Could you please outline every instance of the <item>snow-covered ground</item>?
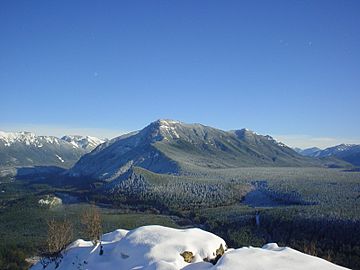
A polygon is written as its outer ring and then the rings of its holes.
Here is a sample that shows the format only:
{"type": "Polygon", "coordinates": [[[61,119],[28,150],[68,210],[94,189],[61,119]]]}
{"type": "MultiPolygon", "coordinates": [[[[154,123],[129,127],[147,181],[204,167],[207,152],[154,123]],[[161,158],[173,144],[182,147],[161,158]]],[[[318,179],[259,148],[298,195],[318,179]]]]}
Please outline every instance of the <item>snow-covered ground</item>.
{"type": "Polygon", "coordinates": [[[45,198],[41,198],[38,202],[40,205],[45,206],[53,207],[62,204],[62,202],[61,198],[55,197],[56,196],[47,195],[43,197],[45,198]]]}
{"type": "MultiPolygon", "coordinates": [[[[197,228],[189,229],[174,229],[161,226],[153,225],[141,227],[130,231],[120,229],[102,236],[103,255],[99,255],[101,245],[93,246],[90,241],[78,240],[70,244],[58,268],[53,264],[48,265],[45,269],[70,270],[74,269],[105,270],[119,269],[124,270],[136,269],[149,270],[235,270],[262,270],[266,269],[287,270],[311,270],[337,270],[346,269],[319,258],[307,255],[287,247],[283,248],[279,247],[275,244],[268,244],[261,248],[248,247],[225,250],[224,254],[215,265],[207,261],[215,258],[217,253],[221,253],[222,248],[226,249],[225,241],[216,235],[197,228]],[[187,263],[183,257],[190,258],[191,262],[187,263]]],[[[39,263],[30,270],[40,270],[44,267],[39,263]]]]}

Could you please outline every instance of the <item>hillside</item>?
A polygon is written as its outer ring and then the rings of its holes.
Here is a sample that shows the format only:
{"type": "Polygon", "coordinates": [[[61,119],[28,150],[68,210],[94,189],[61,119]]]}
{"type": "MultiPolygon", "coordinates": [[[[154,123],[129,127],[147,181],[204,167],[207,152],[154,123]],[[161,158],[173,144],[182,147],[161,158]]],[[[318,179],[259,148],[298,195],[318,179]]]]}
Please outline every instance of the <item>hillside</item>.
{"type": "Polygon", "coordinates": [[[292,149],[268,136],[259,135],[246,129],[231,131],[225,131],[199,124],[188,124],[172,120],[159,120],[152,123],[140,131],[121,136],[105,143],[80,159],[68,173],[73,176],[84,176],[104,180],[112,180],[121,176],[133,166],[141,167],[156,173],[186,174],[205,169],[220,169],[257,166],[282,167],[323,166],[326,162],[316,159],[302,156],[292,149]]]}
{"type": "MultiPolygon", "coordinates": [[[[141,227],[130,231],[120,229],[103,235],[102,240],[103,254],[100,255],[100,245],[93,246],[90,241],[78,240],[72,243],[67,249],[62,259],[58,259],[58,268],[55,262],[50,262],[45,269],[50,270],[56,269],[60,270],[83,269],[95,270],[99,269],[117,269],[128,270],[132,269],[163,270],[232,270],[236,269],[249,270],[276,269],[284,269],[301,270],[305,269],[328,270],[337,270],[346,269],[316,257],[305,254],[287,247],[278,247],[276,243],[267,244],[261,248],[247,247],[229,250],[224,240],[213,234],[197,228],[187,229],[175,229],[154,225],[141,227]]],[[[37,270],[44,269],[38,262],[31,270],[37,270]]]]}

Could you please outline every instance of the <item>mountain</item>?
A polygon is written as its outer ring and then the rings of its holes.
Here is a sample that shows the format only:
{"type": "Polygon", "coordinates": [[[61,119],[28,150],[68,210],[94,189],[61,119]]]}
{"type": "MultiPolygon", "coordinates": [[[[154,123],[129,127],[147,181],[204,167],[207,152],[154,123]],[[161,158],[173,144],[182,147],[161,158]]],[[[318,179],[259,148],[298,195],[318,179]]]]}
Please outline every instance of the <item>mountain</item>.
{"type": "Polygon", "coordinates": [[[76,147],[81,148],[89,152],[91,151],[100,144],[104,143],[105,141],[95,137],[90,136],[70,135],[66,135],[61,138],[61,139],[70,143],[76,147]]]}
{"type": "Polygon", "coordinates": [[[172,120],[157,120],[139,131],[118,137],[102,144],[90,153],[85,155],[68,171],[71,176],[87,176],[95,179],[110,180],[117,178],[134,166],[141,167],[156,173],[164,173],[179,174],[197,171],[203,169],[234,168],[248,166],[319,166],[323,164],[320,160],[302,156],[292,149],[268,136],[259,135],[247,129],[231,131],[225,131],[200,124],[189,124],[172,120]]]}
{"type": "Polygon", "coordinates": [[[304,152],[307,150],[305,150],[301,153],[306,156],[323,158],[328,157],[334,157],[340,159],[341,159],[352,164],[356,166],[360,166],[360,145],[352,144],[341,144],[339,145],[327,148],[323,150],[321,150],[310,152],[312,151],[304,152]]]}
{"type": "MultiPolygon", "coordinates": [[[[46,269],[53,270],[91,269],[96,270],[104,269],[113,270],[117,269],[128,270],[132,269],[155,270],[229,270],[240,269],[244,270],[283,269],[301,270],[305,269],[328,270],[346,270],[347,268],[338,266],[320,258],[308,255],[287,247],[279,247],[274,243],[266,244],[262,248],[250,247],[244,247],[236,249],[228,249],[224,240],[216,235],[198,228],[180,229],[175,229],[162,226],[152,225],[140,227],[130,231],[119,229],[103,235],[101,243],[94,246],[91,241],[77,240],[68,246],[63,255],[56,260],[49,260],[46,269]]],[[[45,268],[39,261],[30,270],[41,270],[45,268]]],[[[48,262],[43,259],[43,263],[48,262]]]]}
{"type": "Polygon", "coordinates": [[[316,153],[320,151],[321,151],[321,149],[317,147],[313,147],[311,148],[302,149],[298,148],[294,148],[295,151],[304,156],[311,156],[315,157],[317,155],[313,155],[316,153]]]}
{"type": "MultiPolygon", "coordinates": [[[[71,167],[75,162],[79,160],[81,156],[90,151],[96,142],[101,141],[95,138],[88,139],[88,138],[79,139],[78,142],[74,141],[68,142],[67,140],[58,138],[53,136],[37,136],[33,133],[29,132],[0,132],[0,167],[41,166],[57,166],[65,168],[71,167]]],[[[70,138],[69,136],[65,136],[66,138],[70,138]]]]}

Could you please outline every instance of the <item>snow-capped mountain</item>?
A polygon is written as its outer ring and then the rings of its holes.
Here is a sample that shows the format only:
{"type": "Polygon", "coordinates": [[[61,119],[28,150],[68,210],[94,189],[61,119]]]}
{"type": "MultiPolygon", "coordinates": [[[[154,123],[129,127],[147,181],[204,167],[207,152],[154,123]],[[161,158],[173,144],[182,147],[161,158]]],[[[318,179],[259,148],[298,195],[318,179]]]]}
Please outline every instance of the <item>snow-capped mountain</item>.
{"type": "Polygon", "coordinates": [[[360,152],[360,145],[350,144],[342,144],[327,148],[323,150],[315,152],[313,155],[314,156],[324,157],[329,156],[334,156],[349,152],[358,151],[360,152]]]}
{"type": "Polygon", "coordinates": [[[61,138],[61,139],[66,141],[70,143],[76,147],[85,149],[88,152],[92,151],[95,148],[100,144],[104,143],[105,141],[95,137],[90,136],[72,135],[66,135],[61,138]]]}
{"type": "Polygon", "coordinates": [[[323,150],[319,149],[316,151],[311,151],[311,149],[315,149],[317,148],[312,148],[303,150],[301,153],[302,155],[306,156],[322,158],[327,157],[335,157],[343,160],[357,166],[360,166],[360,145],[352,144],[341,144],[339,145],[327,148],[323,150]]]}
{"type": "Polygon", "coordinates": [[[33,133],[24,131],[25,132],[6,132],[0,131],[0,141],[5,145],[3,146],[9,147],[14,144],[20,143],[28,146],[32,146],[40,148],[43,147],[43,142],[54,144],[59,144],[61,140],[56,137],[52,136],[37,136],[33,133]]]}
{"type": "Polygon", "coordinates": [[[13,166],[58,166],[67,168],[73,165],[81,156],[90,151],[96,142],[102,142],[95,138],[85,138],[83,141],[79,140],[79,145],[74,142],[70,142],[53,136],[38,136],[30,132],[6,132],[0,131],[0,166],[12,167],[13,166]],[[79,147],[82,142],[84,147],[79,147]]]}
{"type": "MultiPolygon", "coordinates": [[[[74,270],[82,269],[101,270],[105,269],[112,270],[118,269],[127,270],[135,269],[152,270],[235,270],[291,269],[296,270],[310,269],[323,270],[345,270],[346,268],[338,266],[322,259],[308,255],[287,247],[279,247],[274,243],[267,244],[261,248],[251,247],[246,247],[235,249],[228,249],[224,240],[209,232],[197,228],[183,229],[176,229],[160,226],[152,225],[138,228],[130,231],[119,229],[103,235],[101,244],[94,246],[91,241],[78,240],[69,245],[62,258],[57,261],[50,261],[45,270],[74,270]]],[[[30,270],[44,270],[42,263],[37,263],[30,270]]]]}
{"type": "Polygon", "coordinates": [[[178,173],[199,168],[229,168],[245,166],[309,166],[320,165],[320,161],[299,155],[292,149],[268,136],[263,136],[246,129],[231,131],[225,131],[199,124],[189,124],[172,120],[157,120],[139,131],[118,137],[99,146],[95,150],[81,158],[68,173],[74,176],[86,176],[104,180],[115,179],[124,173],[132,166],[138,166],[157,173],[178,173]]]}

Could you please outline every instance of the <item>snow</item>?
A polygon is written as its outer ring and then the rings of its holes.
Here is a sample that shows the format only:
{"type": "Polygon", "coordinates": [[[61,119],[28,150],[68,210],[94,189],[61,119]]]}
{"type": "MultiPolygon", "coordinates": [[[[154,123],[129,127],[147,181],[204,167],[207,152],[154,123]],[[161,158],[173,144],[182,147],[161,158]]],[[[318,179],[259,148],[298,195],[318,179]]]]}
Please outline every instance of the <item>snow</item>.
{"type": "Polygon", "coordinates": [[[234,269],[251,270],[273,269],[276,270],[302,270],[306,269],[327,270],[345,270],[346,268],[335,265],[325,260],[305,254],[287,247],[279,247],[274,243],[265,245],[261,248],[247,247],[227,251],[218,262],[215,266],[210,266],[205,263],[194,264],[184,268],[184,270],[230,270],[234,269]]]}
{"type": "Polygon", "coordinates": [[[174,139],[179,139],[180,137],[178,133],[176,132],[176,128],[178,128],[178,124],[181,124],[181,122],[173,120],[158,120],[159,124],[159,127],[165,140],[174,139]],[[169,137],[169,138],[167,137],[168,135],[169,137]]]}
{"type": "Polygon", "coordinates": [[[79,145],[74,141],[70,141],[70,142],[75,148],[79,148],[81,146],[79,145]]]}
{"type": "Polygon", "coordinates": [[[162,125],[169,126],[181,123],[180,121],[172,120],[171,120],[162,119],[158,120],[161,126],[162,125]]]}
{"type": "Polygon", "coordinates": [[[6,132],[0,131],[0,140],[4,141],[5,146],[9,146],[16,142],[19,142],[24,143],[27,145],[36,145],[36,146],[40,143],[37,141],[37,137],[34,133],[28,132],[6,132]]]}
{"type": "Polygon", "coordinates": [[[63,164],[64,162],[64,161],[61,156],[60,156],[56,154],[56,156],[63,164]]]}
{"type": "Polygon", "coordinates": [[[346,151],[350,149],[352,147],[357,146],[354,144],[343,144],[339,145],[332,148],[338,151],[346,151]]]}
{"type": "Polygon", "coordinates": [[[18,143],[23,144],[27,146],[33,146],[41,148],[46,144],[52,144],[59,145],[65,142],[70,144],[74,148],[82,148],[86,150],[90,151],[100,144],[104,142],[104,140],[99,139],[95,137],[87,136],[71,135],[65,136],[60,139],[54,136],[37,136],[36,134],[29,132],[8,132],[0,131],[0,141],[2,141],[7,148],[13,144],[18,143]]]}
{"type": "MultiPolygon", "coordinates": [[[[319,258],[307,255],[287,247],[278,247],[276,243],[267,244],[261,248],[247,247],[236,249],[228,249],[215,265],[204,261],[204,259],[213,259],[216,255],[216,251],[221,245],[226,249],[225,241],[216,235],[197,228],[185,229],[176,229],[154,225],[141,227],[130,231],[120,229],[102,236],[103,255],[99,256],[100,245],[93,246],[91,242],[79,239],[72,243],[67,249],[62,260],[56,269],[61,270],[83,269],[96,270],[105,269],[109,270],[116,269],[128,270],[132,269],[153,270],[230,270],[238,269],[247,270],[260,270],[264,269],[289,270],[311,269],[322,270],[337,270],[346,269],[319,258]],[[181,254],[185,251],[192,252],[194,257],[190,263],[185,262],[181,254]]],[[[37,270],[43,269],[42,265],[38,263],[30,269],[37,270]]],[[[54,270],[56,266],[53,262],[44,269],[54,270]]]]}
{"type": "Polygon", "coordinates": [[[60,144],[59,139],[53,136],[37,136],[36,134],[29,132],[24,131],[20,132],[6,132],[0,131],[0,141],[3,141],[5,146],[9,147],[10,146],[15,143],[20,143],[24,144],[28,146],[33,146],[38,147],[40,148],[44,146],[43,143],[56,144],[60,144]]]}
{"type": "Polygon", "coordinates": [[[246,133],[254,135],[260,135],[258,133],[254,132],[254,131],[247,128],[243,128],[243,129],[245,132],[246,133]]]}
{"type": "Polygon", "coordinates": [[[288,147],[283,143],[281,142],[277,142],[278,145],[282,147],[288,147]]]}
{"type": "Polygon", "coordinates": [[[342,155],[343,152],[348,152],[346,153],[351,154],[353,150],[355,154],[356,153],[360,150],[359,145],[353,144],[341,144],[331,147],[329,147],[323,150],[320,150],[313,155],[316,157],[324,157],[333,156],[342,155]]]}
{"type": "Polygon", "coordinates": [[[38,136],[44,139],[47,143],[52,144],[59,144],[59,139],[55,137],[51,136],[38,136]]]}
{"type": "Polygon", "coordinates": [[[43,198],[42,198],[37,202],[41,205],[52,206],[50,207],[62,204],[62,202],[61,198],[60,198],[53,196],[47,195],[43,198]]]}
{"type": "Polygon", "coordinates": [[[72,135],[65,135],[67,136],[63,136],[61,139],[68,142],[74,146],[72,147],[78,148],[82,148],[90,151],[100,144],[104,143],[105,141],[95,137],[90,136],[72,135]]]}
{"type": "Polygon", "coordinates": [[[276,140],[272,137],[273,136],[268,135],[263,136],[268,140],[273,142],[277,144],[278,146],[282,147],[286,147],[288,146],[283,143],[276,140]]]}
{"type": "Polygon", "coordinates": [[[107,242],[110,243],[118,241],[125,237],[129,231],[128,230],[120,229],[119,229],[112,232],[104,234],[101,239],[103,242],[107,242]]]}

